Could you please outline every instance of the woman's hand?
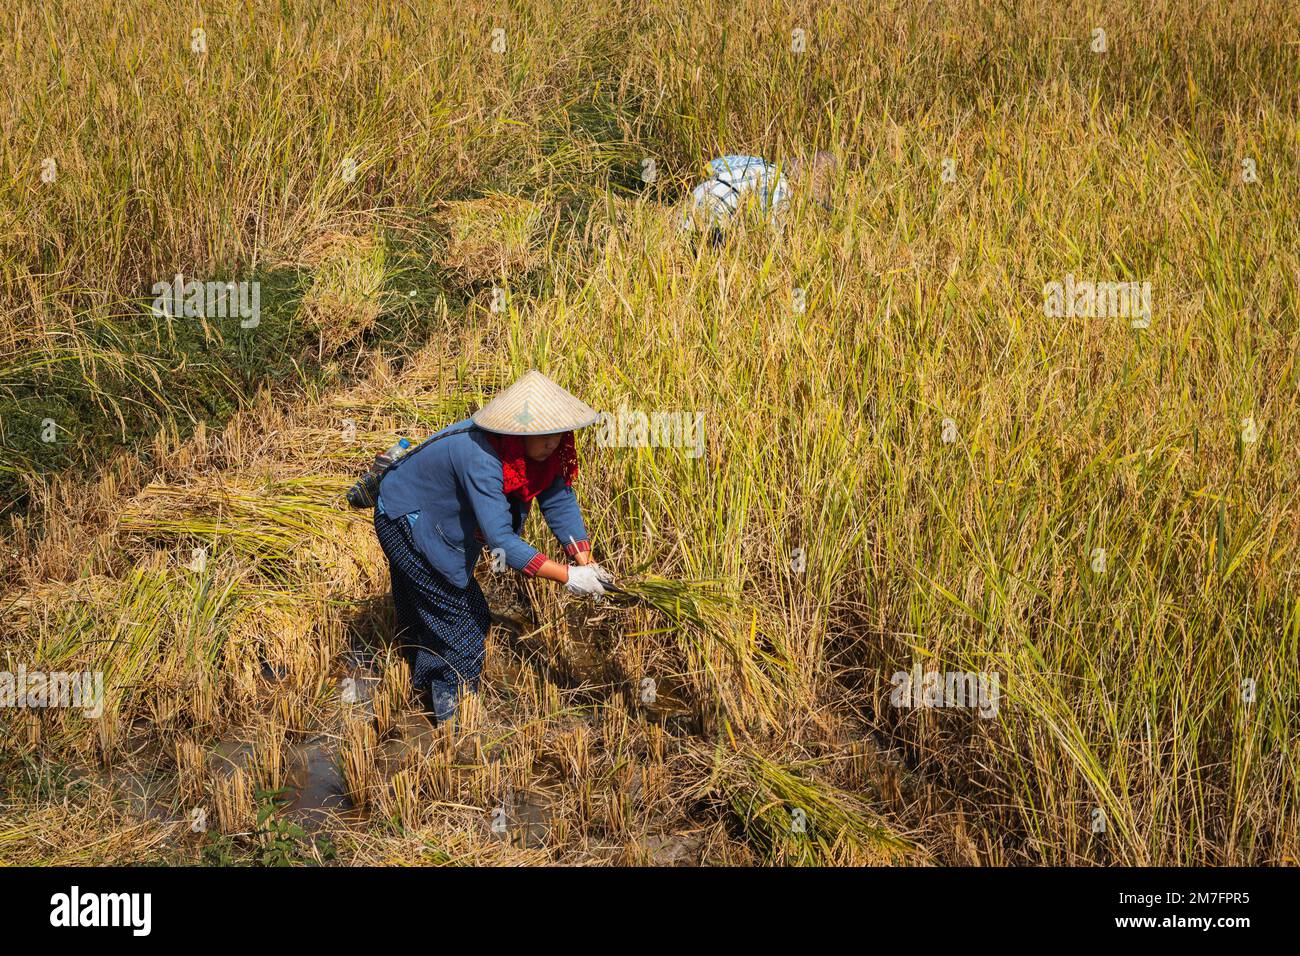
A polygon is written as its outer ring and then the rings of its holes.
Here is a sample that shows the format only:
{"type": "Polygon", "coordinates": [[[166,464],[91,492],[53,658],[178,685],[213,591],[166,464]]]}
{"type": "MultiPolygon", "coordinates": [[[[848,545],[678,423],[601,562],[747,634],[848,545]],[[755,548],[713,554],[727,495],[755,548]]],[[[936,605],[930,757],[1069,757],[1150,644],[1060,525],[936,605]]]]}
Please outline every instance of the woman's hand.
{"type": "Polygon", "coordinates": [[[612,576],[597,564],[595,563],[569,566],[566,587],[571,593],[586,596],[601,597],[606,594],[604,583],[613,583],[612,576]]]}
{"type": "Polygon", "coordinates": [[[564,584],[572,593],[589,594],[599,597],[605,594],[604,582],[613,583],[613,576],[590,557],[590,552],[581,552],[575,558],[576,564],[566,564],[547,559],[537,571],[535,576],[564,584]],[[597,582],[598,590],[592,590],[591,581],[597,582]],[[574,584],[575,578],[578,584],[574,584]]]}

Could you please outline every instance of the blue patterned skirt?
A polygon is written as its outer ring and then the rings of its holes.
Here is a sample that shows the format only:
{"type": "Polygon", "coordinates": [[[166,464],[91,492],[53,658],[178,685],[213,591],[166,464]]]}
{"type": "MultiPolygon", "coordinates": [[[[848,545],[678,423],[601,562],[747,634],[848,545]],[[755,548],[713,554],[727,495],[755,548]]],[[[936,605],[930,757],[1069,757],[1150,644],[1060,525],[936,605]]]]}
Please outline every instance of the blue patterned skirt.
{"type": "Polygon", "coordinates": [[[389,562],[399,632],[398,639],[411,666],[415,690],[428,693],[435,716],[440,722],[454,717],[459,692],[477,690],[491,618],[487,602],[477,582],[472,577],[466,589],[451,584],[418,552],[409,523],[404,516],[394,519],[377,511],[375,515],[375,531],[389,562]]]}

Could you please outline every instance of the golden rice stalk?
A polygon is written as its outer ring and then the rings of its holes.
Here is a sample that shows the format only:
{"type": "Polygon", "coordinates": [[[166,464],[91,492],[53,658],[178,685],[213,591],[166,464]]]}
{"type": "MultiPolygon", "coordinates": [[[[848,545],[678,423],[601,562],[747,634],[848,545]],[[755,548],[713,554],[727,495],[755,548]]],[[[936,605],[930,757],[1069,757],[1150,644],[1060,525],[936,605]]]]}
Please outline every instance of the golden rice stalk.
{"type": "Polygon", "coordinates": [[[279,790],[283,784],[284,774],[284,748],[286,735],[284,725],[266,725],[259,729],[254,745],[250,767],[259,790],[274,791],[279,790]]]}
{"type": "Polygon", "coordinates": [[[407,700],[410,686],[409,668],[405,661],[394,655],[383,669],[382,675],[378,684],[373,691],[372,700],[376,731],[379,737],[385,737],[393,730],[407,700]]]}
{"type": "Polygon", "coordinates": [[[375,762],[377,737],[371,721],[363,718],[351,721],[348,725],[341,752],[341,757],[344,781],[348,794],[354,805],[362,809],[370,804],[372,795],[380,784],[379,776],[375,762]]]}
{"type": "Polygon", "coordinates": [[[191,804],[201,802],[205,794],[206,763],[207,751],[197,740],[187,737],[177,739],[173,748],[174,757],[177,768],[177,784],[178,794],[183,800],[191,804]]]}
{"type": "Polygon", "coordinates": [[[422,806],[420,782],[422,775],[420,767],[409,767],[400,771],[392,777],[387,787],[381,789],[381,798],[378,810],[387,819],[397,819],[406,831],[418,828],[422,806]]]}
{"type": "Polygon", "coordinates": [[[222,832],[228,834],[250,832],[256,823],[256,810],[252,780],[247,772],[241,767],[236,767],[227,775],[218,775],[212,784],[212,797],[216,806],[219,825],[222,832]]]}
{"type": "MultiPolygon", "coordinates": [[[[427,762],[425,769],[426,779],[429,787],[430,795],[433,799],[440,800],[451,799],[455,792],[455,776],[451,759],[440,756],[427,762]]],[[[493,774],[499,774],[499,766],[495,764],[489,764],[493,774]]]]}

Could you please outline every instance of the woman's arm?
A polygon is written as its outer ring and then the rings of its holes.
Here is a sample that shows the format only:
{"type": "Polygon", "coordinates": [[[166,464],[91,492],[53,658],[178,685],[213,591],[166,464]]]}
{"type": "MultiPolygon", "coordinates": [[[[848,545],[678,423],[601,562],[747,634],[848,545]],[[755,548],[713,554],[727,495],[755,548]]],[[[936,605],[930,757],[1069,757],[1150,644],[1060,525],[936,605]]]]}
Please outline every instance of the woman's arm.
{"type": "MultiPolygon", "coordinates": [[[[489,549],[501,548],[508,565],[528,576],[538,576],[564,584],[569,583],[568,565],[554,561],[515,534],[510,519],[510,508],[505,494],[499,462],[486,454],[482,459],[467,461],[462,474],[477,522],[482,530],[489,549]]],[[[561,506],[560,511],[564,516],[560,528],[570,534],[577,533],[578,545],[565,545],[577,565],[591,564],[590,549],[585,540],[586,535],[571,489],[560,480],[559,484],[568,494],[570,510],[561,506]]],[[[554,486],[538,498],[551,495],[558,490],[554,486]]],[[[557,527],[548,514],[548,522],[554,531],[557,527]]],[[[547,512],[547,505],[543,502],[543,512],[547,512]]],[[[550,515],[557,513],[552,505],[550,515]]]]}
{"type": "Polygon", "coordinates": [[[591,563],[590,546],[587,532],[573,488],[561,477],[557,477],[550,487],[536,497],[545,521],[571,560],[580,565],[591,563]]]}
{"type": "Polygon", "coordinates": [[[550,559],[514,533],[509,503],[505,495],[500,463],[490,455],[470,451],[459,463],[459,476],[468,496],[477,523],[490,550],[500,549],[508,566],[530,576],[536,574],[550,559]]]}
{"type": "Polygon", "coordinates": [[[569,566],[547,558],[543,564],[536,570],[536,576],[548,579],[563,584],[567,584],[568,578],[569,566]]]}

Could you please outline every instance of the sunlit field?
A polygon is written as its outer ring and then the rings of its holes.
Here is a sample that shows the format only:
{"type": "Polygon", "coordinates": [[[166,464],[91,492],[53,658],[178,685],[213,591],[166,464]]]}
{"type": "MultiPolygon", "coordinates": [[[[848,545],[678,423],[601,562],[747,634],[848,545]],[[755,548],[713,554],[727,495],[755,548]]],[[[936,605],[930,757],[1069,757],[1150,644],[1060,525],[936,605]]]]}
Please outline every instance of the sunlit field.
{"type": "MultiPolygon", "coordinates": [[[[0,16],[0,545],[0,672],[103,674],[102,714],[28,701],[0,709],[0,863],[360,864],[1293,865],[1300,850],[1300,414],[1297,409],[1300,282],[1300,7],[1291,2],[814,3],[551,0],[511,4],[294,1],[174,3],[11,3],[0,16]],[[434,729],[416,710],[370,512],[349,509],[342,496],[378,450],[454,423],[533,367],[602,411],[699,423],[698,444],[579,437],[578,491],[598,558],[629,591],[600,604],[480,563],[494,618],[480,695],[463,698],[458,726],[434,729]],[[826,206],[796,190],[780,231],[750,217],[714,244],[680,232],[681,207],[713,156],[744,152],[782,163],[817,149],[838,159],[826,206]],[[156,307],[156,285],[175,279],[260,284],[260,316],[191,317],[156,307]],[[1146,291],[1119,310],[1107,283],[1146,291]]],[[[561,554],[538,514],[523,537],[561,554]]]]}

